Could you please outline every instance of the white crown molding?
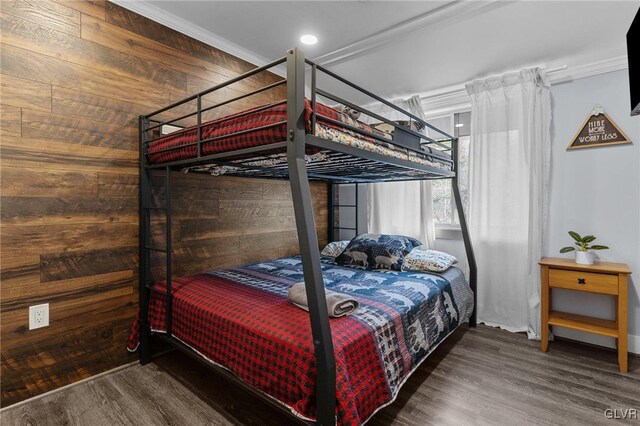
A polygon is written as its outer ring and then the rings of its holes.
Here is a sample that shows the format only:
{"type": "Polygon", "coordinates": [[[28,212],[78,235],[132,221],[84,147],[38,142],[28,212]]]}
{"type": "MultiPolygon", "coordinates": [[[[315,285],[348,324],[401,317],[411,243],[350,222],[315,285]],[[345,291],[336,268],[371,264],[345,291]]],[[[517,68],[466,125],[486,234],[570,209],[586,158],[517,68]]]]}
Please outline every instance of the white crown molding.
{"type": "Polygon", "coordinates": [[[451,23],[471,16],[475,16],[512,3],[513,1],[492,0],[486,1],[467,1],[455,0],[437,8],[382,30],[367,37],[315,58],[314,61],[325,66],[329,66],[351,60],[358,56],[378,49],[410,33],[428,27],[432,27],[446,22],[451,23]]]}
{"type": "Polygon", "coordinates": [[[628,69],[628,59],[627,55],[623,55],[617,57],[582,65],[567,68],[554,73],[549,76],[552,84],[558,84],[579,79],[616,71],[628,69]]]}
{"type": "MultiPolygon", "coordinates": [[[[422,102],[423,108],[429,117],[447,114],[457,111],[470,109],[471,103],[464,84],[460,84],[419,94],[422,102]]],[[[616,71],[623,70],[628,68],[628,60],[626,55],[624,55],[600,61],[571,67],[561,67],[557,69],[552,69],[548,71],[549,78],[552,85],[564,83],[580,79],[616,71]]],[[[546,68],[541,65],[540,68],[546,68]]]]}
{"type": "MultiPolygon", "coordinates": [[[[202,42],[259,67],[273,61],[250,50],[240,46],[201,27],[193,24],[144,0],[109,0],[113,3],[154,21],[172,29],[202,42]]],[[[284,67],[275,67],[270,69],[271,72],[283,76],[285,72],[284,67]]]]}

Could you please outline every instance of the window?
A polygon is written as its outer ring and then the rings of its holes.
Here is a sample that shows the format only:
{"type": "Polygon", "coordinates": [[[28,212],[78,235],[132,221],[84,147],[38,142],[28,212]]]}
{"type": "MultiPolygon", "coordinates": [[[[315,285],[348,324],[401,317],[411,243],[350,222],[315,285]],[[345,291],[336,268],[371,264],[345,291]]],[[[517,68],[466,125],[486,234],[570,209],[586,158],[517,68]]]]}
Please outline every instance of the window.
{"type": "MultiPolygon", "coordinates": [[[[429,120],[431,123],[449,133],[453,133],[459,140],[459,160],[458,181],[464,210],[467,212],[469,195],[469,155],[470,133],[470,112],[463,112],[450,115],[429,120]]],[[[452,188],[451,180],[446,179],[432,181],[432,188],[434,219],[436,226],[445,227],[459,228],[459,221],[452,188]]]]}

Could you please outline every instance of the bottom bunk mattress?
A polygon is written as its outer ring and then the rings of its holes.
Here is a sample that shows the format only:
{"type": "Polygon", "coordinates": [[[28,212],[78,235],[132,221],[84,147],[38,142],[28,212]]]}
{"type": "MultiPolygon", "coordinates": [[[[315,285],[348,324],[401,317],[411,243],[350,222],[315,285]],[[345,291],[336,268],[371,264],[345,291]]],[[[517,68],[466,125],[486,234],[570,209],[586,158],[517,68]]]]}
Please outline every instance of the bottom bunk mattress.
{"type": "MultiPolygon", "coordinates": [[[[172,335],[209,361],[227,369],[244,381],[285,405],[296,415],[307,420],[315,419],[315,391],[316,369],[309,316],[307,312],[293,305],[287,297],[289,287],[303,280],[301,257],[288,257],[176,279],[172,283],[173,300],[172,335]]],[[[406,379],[439,343],[470,317],[473,309],[473,293],[460,270],[452,267],[440,274],[379,270],[371,271],[339,266],[327,257],[322,259],[322,268],[326,289],[348,294],[359,300],[360,306],[353,315],[330,319],[336,362],[336,414],[339,425],[363,424],[378,410],[392,402],[406,379]]],[[[153,332],[165,333],[165,282],[155,284],[156,291],[151,292],[149,307],[149,322],[153,332]]],[[[136,320],[129,342],[129,350],[136,350],[138,343],[138,325],[136,320]]]]}

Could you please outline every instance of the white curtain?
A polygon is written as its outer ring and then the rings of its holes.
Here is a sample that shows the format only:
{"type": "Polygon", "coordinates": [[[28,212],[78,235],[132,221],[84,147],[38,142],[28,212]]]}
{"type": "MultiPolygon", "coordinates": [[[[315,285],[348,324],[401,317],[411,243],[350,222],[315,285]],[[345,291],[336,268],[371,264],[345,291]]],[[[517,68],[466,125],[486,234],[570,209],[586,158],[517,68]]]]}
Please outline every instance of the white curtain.
{"type": "MultiPolygon", "coordinates": [[[[427,181],[412,181],[408,182],[396,182],[369,184],[367,193],[368,201],[367,217],[368,232],[373,233],[399,234],[416,238],[422,242],[426,248],[433,248],[435,243],[435,234],[432,199],[431,182],[427,181]]],[[[409,99],[393,101],[395,104],[420,118],[425,119],[419,95],[409,99]]],[[[378,108],[375,112],[391,120],[408,120],[406,116],[386,106],[383,108],[378,108]]]]}
{"type": "Polygon", "coordinates": [[[542,236],[546,220],[550,154],[550,129],[551,113],[549,80],[543,70],[536,68],[471,83],[465,86],[472,100],[470,159],[470,190],[469,225],[478,265],[478,322],[516,332],[527,332],[529,338],[540,338],[540,282],[538,262],[542,253],[542,236]]]}

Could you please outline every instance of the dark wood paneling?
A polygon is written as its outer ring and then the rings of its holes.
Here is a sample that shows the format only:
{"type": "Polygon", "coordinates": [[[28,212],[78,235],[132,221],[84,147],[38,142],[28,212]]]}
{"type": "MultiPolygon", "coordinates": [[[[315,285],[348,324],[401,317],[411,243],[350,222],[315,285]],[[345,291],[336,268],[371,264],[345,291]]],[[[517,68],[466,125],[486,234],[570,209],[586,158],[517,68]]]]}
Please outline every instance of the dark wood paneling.
{"type": "Polygon", "coordinates": [[[47,2],[39,0],[3,0],[0,4],[0,9],[3,13],[9,13],[34,23],[42,23],[49,28],[78,37],[80,34],[80,11],[64,6],[54,2],[47,2]]]}
{"type": "MultiPolygon", "coordinates": [[[[169,30],[164,26],[149,20],[112,3],[107,3],[107,22],[113,24],[151,40],[156,41],[186,53],[196,58],[210,62],[214,68],[215,72],[226,77],[233,77],[254,68],[252,64],[227,54],[222,51],[177,32],[169,30]]],[[[250,79],[254,82],[274,82],[280,78],[273,75],[263,74],[250,79]]]]}
{"type": "Polygon", "coordinates": [[[33,140],[25,138],[3,137],[0,146],[0,155],[5,163],[15,167],[36,168],[40,169],[53,170],[79,171],[93,173],[103,171],[112,171],[116,170],[120,173],[138,175],[138,166],[137,155],[133,151],[117,149],[106,147],[97,147],[85,145],[79,145],[49,140],[33,140]]]}
{"type": "Polygon", "coordinates": [[[150,84],[146,84],[133,78],[117,75],[103,70],[73,63],[22,48],[3,43],[0,47],[0,60],[2,64],[2,74],[6,74],[40,82],[99,95],[107,93],[110,97],[134,103],[139,102],[151,109],[168,104],[185,97],[186,92],[180,93],[150,84]]]}
{"type": "Polygon", "coordinates": [[[7,105],[0,105],[0,134],[3,138],[6,137],[21,137],[21,115],[22,113],[21,108],[16,107],[7,105]]]}
{"type": "Polygon", "coordinates": [[[99,19],[104,20],[106,19],[105,0],[54,0],[55,3],[58,3],[72,9],[76,10],[82,13],[82,17],[87,16],[92,16],[99,19]]]}
{"type": "MultiPolygon", "coordinates": [[[[110,3],[99,0],[2,0],[0,63],[1,185],[0,236],[1,314],[2,406],[10,404],[134,360],[123,348],[136,311],[138,280],[138,166],[137,117],[250,69],[254,66],[110,3]],[[28,331],[28,305],[50,303],[50,327],[28,331]]],[[[204,270],[295,254],[298,249],[288,182],[176,174],[172,177],[174,216],[174,270],[176,275],[198,273],[204,270]]],[[[282,79],[265,73],[233,86],[203,101],[207,105],[282,79]]],[[[320,242],[325,243],[327,212],[326,185],[312,184],[320,242]]],[[[283,87],[223,108],[218,115],[283,97],[283,87]]],[[[154,215],[152,227],[154,242],[163,243],[165,225],[163,217],[154,215]]],[[[154,255],[154,270],[161,279],[165,257],[154,255]]],[[[153,196],[159,205],[164,203],[164,188],[157,186],[153,196]]],[[[177,108],[174,114],[191,112],[192,106],[177,108]]],[[[153,182],[163,182],[160,175],[153,182]]]]}
{"type": "Polygon", "coordinates": [[[44,283],[47,282],[84,277],[100,274],[106,274],[114,270],[114,265],[118,265],[123,270],[136,270],[138,266],[138,256],[137,247],[123,247],[121,248],[98,250],[68,254],[44,255],[40,257],[41,261],[40,266],[40,281],[44,283]]]}
{"type": "Polygon", "coordinates": [[[97,173],[64,172],[35,169],[16,168],[3,165],[1,172],[1,188],[3,196],[20,197],[60,197],[70,197],[74,196],[83,197],[93,197],[97,196],[97,173]]]}
{"type": "Polygon", "coordinates": [[[2,94],[2,102],[7,105],[11,105],[17,107],[22,107],[33,110],[47,111],[51,111],[51,89],[50,85],[7,75],[3,75],[0,81],[0,91],[2,94]]]}
{"type": "Polygon", "coordinates": [[[135,151],[137,147],[137,128],[131,126],[113,125],[98,121],[101,117],[96,115],[92,120],[77,117],[24,109],[22,116],[22,136],[26,138],[54,140],[76,144],[99,146],[135,151]]]}
{"type": "Polygon", "coordinates": [[[48,56],[81,65],[100,69],[117,75],[124,76],[180,92],[185,92],[187,77],[184,73],[154,62],[128,55],[113,49],[52,29],[45,22],[41,25],[4,13],[0,18],[0,24],[4,30],[0,36],[2,43],[22,48],[48,56]],[[44,38],[48,43],[41,43],[44,38]]]}

